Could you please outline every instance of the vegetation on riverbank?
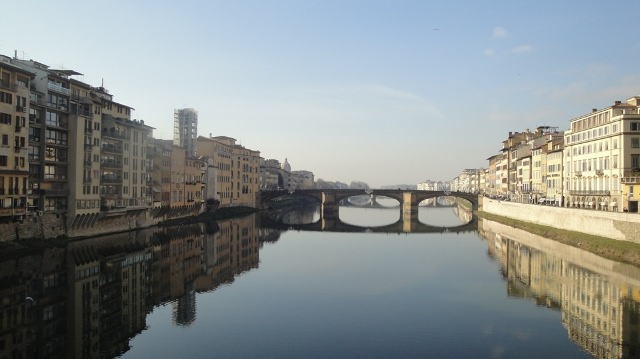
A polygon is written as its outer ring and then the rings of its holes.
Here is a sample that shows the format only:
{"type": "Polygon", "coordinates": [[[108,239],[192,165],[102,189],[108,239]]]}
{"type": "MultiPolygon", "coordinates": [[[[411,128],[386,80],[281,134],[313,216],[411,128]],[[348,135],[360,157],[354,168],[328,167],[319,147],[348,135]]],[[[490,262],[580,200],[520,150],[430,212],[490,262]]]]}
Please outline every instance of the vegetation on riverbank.
{"type": "Polygon", "coordinates": [[[583,249],[602,257],[640,267],[640,244],[598,236],[572,231],[559,229],[547,226],[517,220],[481,211],[476,213],[480,217],[516,228],[565,244],[583,249]]]}

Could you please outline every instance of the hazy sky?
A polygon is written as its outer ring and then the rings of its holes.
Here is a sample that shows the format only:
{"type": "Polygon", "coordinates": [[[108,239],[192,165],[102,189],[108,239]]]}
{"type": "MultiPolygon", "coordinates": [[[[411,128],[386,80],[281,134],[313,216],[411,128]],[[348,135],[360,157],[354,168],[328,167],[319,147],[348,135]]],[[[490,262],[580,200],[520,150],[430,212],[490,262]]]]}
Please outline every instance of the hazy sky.
{"type": "Polygon", "coordinates": [[[257,1],[32,1],[7,1],[2,8],[7,14],[0,23],[0,54],[44,62],[53,68],[73,69],[85,75],[77,79],[98,87],[103,82],[116,101],[135,108],[133,116],[156,128],[155,138],[172,139],[173,109],[191,107],[199,111],[199,135],[230,136],[249,149],[259,150],[264,158],[288,159],[293,170],[310,170],[325,181],[364,181],[375,187],[387,184],[414,184],[427,179],[449,181],[466,168],[487,167],[487,158],[498,153],[509,131],[521,131],[543,125],[567,129],[570,119],[640,93],[640,47],[637,1],[482,1],[323,0],[257,1]]]}

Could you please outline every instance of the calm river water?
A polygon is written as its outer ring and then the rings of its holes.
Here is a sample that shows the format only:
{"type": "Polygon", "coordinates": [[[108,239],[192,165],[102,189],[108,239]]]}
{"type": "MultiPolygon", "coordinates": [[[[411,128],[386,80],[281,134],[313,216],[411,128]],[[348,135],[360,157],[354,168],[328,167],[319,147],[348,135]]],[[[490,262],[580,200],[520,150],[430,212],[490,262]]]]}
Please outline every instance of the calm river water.
{"type": "MultiPolygon", "coordinates": [[[[4,258],[1,264],[0,357],[245,358],[628,358],[639,357],[640,293],[640,268],[617,263],[493,222],[479,220],[477,231],[457,231],[456,227],[468,221],[468,214],[451,207],[421,207],[417,220],[431,228],[446,226],[450,230],[430,233],[377,232],[375,228],[392,225],[400,219],[399,208],[366,208],[340,207],[339,222],[369,228],[358,232],[341,232],[287,229],[257,215],[219,222],[215,225],[156,229],[80,241],[56,248],[35,248],[4,258]]],[[[274,218],[292,228],[297,224],[319,222],[319,212],[314,208],[303,211],[278,213],[274,218]]]]}

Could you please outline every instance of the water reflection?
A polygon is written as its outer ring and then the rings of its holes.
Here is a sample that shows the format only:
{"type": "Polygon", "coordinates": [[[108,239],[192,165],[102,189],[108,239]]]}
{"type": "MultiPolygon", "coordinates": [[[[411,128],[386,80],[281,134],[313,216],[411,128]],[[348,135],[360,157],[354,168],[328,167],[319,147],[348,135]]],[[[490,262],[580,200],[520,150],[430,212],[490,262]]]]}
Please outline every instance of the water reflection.
{"type": "MultiPolygon", "coordinates": [[[[55,358],[114,357],[129,351],[131,339],[147,329],[147,316],[157,307],[171,305],[173,323],[179,326],[192,327],[198,320],[197,295],[232,284],[237,276],[260,267],[259,253],[265,243],[278,242],[282,231],[260,227],[260,216],[252,216],[219,222],[215,226],[193,225],[170,228],[160,228],[84,240],[57,246],[33,243],[25,247],[3,243],[0,261],[0,357],[50,357],[55,358]]],[[[480,221],[480,235],[485,238],[490,257],[500,263],[501,273],[507,284],[506,296],[531,299],[535,304],[562,312],[562,322],[572,340],[594,356],[602,358],[638,357],[640,310],[640,269],[600,258],[582,251],[489,221],[480,221]]],[[[316,214],[310,212],[282,213],[277,218],[294,223],[298,221],[317,221],[316,214]]]]}
{"type": "Polygon", "coordinates": [[[477,223],[472,213],[465,209],[456,205],[434,205],[430,208],[424,206],[408,215],[402,213],[398,205],[394,208],[381,206],[365,207],[355,205],[340,206],[338,216],[328,218],[322,217],[320,206],[312,204],[298,207],[275,210],[261,215],[261,225],[266,228],[285,230],[292,230],[338,232],[369,232],[392,233],[436,233],[453,232],[460,233],[477,231],[477,223]]]}
{"type": "Polygon", "coordinates": [[[536,305],[541,305],[562,312],[562,322],[572,340],[596,358],[637,358],[640,354],[640,268],[601,258],[581,250],[494,222],[484,220],[480,224],[480,233],[487,241],[489,255],[500,262],[503,276],[507,281],[507,296],[532,299],[536,305]]]}

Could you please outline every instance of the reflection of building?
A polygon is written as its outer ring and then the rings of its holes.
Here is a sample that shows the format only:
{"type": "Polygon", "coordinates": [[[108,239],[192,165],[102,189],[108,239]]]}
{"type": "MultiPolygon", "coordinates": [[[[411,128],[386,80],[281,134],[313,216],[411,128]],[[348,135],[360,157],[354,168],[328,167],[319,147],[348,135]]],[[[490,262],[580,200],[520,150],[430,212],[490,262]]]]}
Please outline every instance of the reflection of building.
{"type": "Polygon", "coordinates": [[[172,302],[173,310],[173,320],[176,324],[184,326],[189,326],[195,321],[196,317],[196,293],[193,287],[192,283],[188,283],[184,294],[172,302]]]}
{"type": "MultiPolygon", "coordinates": [[[[623,330],[622,326],[623,316],[627,314],[622,304],[621,291],[620,287],[597,274],[575,265],[566,263],[563,269],[563,275],[568,278],[573,278],[563,289],[563,314],[562,319],[571,339],[577,343],[594,356],[605,358],[619,358],[626,357],[623,353],[623,330]]],[[[633,342],[637,343],[637,335],[633,342]]]]}
{"type": "MultiPolygon", "coordinates": [[[[612,281],[610,276],[598,273],[561,257],[562,253],[552,253],[528,245],[526,240],[514,240],[495,232],[495,228],[488,227],[488,221],[484,221],[482,236],[487,239],[489,253],[501,263],[503,272],[508,281],[508,293],[512,296],[535,299],[537,304],[555,308],[559,306],[562,312],[562,321],[568,332],[570,338],[581,346],[586,351],[599,358],[614,358],[635,357],[640,343],[640,287],[619,281],[612,281]]],[[[628,269],[635,272],[629,277],[635,280],[640,277],[639,268],[628,269]]],[[[602,263],[593,267],[610,268],[611,264],[602,263]]],[[[532,243],[536,243],[543,249],[544,245],[532,239],[532,243]]],[[[629,275],[628,270],[624,270],[624,276],[629,275]]]]}
{"type": "Polygon", "coordinates": [[[181,325],[188,325],[196,320],[196,297],[198,292],[215,290],[220,284],[233,282],[235,276],[258,266],[261,236],[256,223],[256,217],[251,216],[220,222],[220,230],[204,230],[202,225],[191,225],[171,228],[151,229],[72,242],[66,248],[34,249],[11,256],[6,251],[0,264],[0,345],[0,357],[117,357],[128,350],[130,339],[146,328],[146,314],[155,306],[174,302],[174,322],[181,325]]]}

